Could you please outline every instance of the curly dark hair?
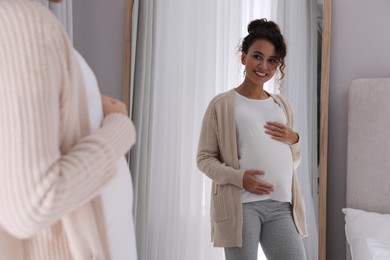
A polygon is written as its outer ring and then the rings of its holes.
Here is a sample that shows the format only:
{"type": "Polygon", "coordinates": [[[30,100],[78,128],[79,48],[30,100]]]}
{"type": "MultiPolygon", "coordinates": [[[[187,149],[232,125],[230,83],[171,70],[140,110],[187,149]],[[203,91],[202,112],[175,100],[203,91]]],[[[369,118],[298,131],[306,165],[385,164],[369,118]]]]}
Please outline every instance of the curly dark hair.
{"type": "Polygon", "coordinates": [[[276,23],[272,21],[268,21],[268,20],[264,18],[262,19],[257,19],[250,22],[247,28],[248,34],[243,40],[240,48],[241,52],[247,54],[250,47],[256,40],[262,39],[267,40],[273,44],[276,52],[279,58],[280,65],[279,68],[281,75],[280,82],[285,76],[285,58],[287,54],[287,47],[282,34],[279,27],[276,23]]]}

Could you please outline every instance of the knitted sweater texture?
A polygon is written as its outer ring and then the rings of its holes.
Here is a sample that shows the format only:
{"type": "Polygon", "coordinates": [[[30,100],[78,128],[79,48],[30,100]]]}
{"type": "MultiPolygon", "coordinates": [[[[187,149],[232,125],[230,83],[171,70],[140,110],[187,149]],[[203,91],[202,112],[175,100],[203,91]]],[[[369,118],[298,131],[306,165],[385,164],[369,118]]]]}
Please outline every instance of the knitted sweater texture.
{"type": "Polygon", "coordinates": [[[110,255],[107,244],[99,194],[105,186],[114,176],[118,159],[126,153],[135,142],[135,132],[134,127],[128,117],[115,113],[109,115],[103,120],[101,128],[93,134],[89,134],[88,114],[82,76],[71,45],[62,27],[50,11],[37,3],[25,0],[0,0],[0,259],[26,260],[79,259],[109,259],[110,255]]]}
{"type": "MultiPolygon", "coordinates": [[[[197,164],[200,170],[204,173],[212,180],[211,201],[211,239],[215,247],[242,247],[242,232],[243,220],[241,190],[243,187],[243,176],[246,169],[240,169],[238,156],[237,139],[234,112],[234,104],[235,90],[231,89],[214,97],[210,102],[203,119],[198,147],[197,160],[197,164]]],[[[298,231],[301,236],[307,235],[304,203],[295,171],[301,161],[300,142],[290,145],[294,165],[291,170],[293,174],[292,185],[292,200],[294,221],[298,231]]],[[[270,94],[276,103],[283,109],[287,119],[287,125],[293,129],[293,117],[292,110],[287,100],[280,95],[270,94]]]]}

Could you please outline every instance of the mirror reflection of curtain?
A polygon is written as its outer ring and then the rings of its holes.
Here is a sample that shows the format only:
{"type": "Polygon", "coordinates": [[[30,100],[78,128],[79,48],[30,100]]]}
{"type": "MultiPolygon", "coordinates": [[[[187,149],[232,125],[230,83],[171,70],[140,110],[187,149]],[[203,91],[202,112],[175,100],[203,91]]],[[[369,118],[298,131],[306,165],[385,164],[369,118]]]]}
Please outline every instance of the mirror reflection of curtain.
{"type": "MultiPolygon", "coordinates": [[[[211,98],[221,92],[239,85],[243,78],[238,48],[241,38],[246,35],[246,27],[250,20],[264,17],[276,21],[283,9],[276,5],[276,1],[258,1],[254,0],[240,1],[229,0],[219,1],[200,0],[196,1],[168,0],[163,2],[156,0],[134,1],[133,16],[133,54],[134,80],[131,91],[132,119],[137,129],[137,142],[130,154],[130,165],[134,183],[135,195],[135,217],[139,260],[173,260],[180,259],[193,260],[224,259],[222,249],[213,249],[210,239],[209,198],[211,181],[197,169],[195,160],[201,122],[206,107],[211,98]]],[[[295,90],[299,95],[307,94],[306,86],[306,74],[302,77],[290,77],[285,80],[287,86],[285,90],[289,94],[295,90]]],[[[292,96],[296,117],[307,117],[292,96]]],[[[308,259],[313,259],[311,251],[317,250],[317,244],[313,243],[309,245],[315,248],[306,248],[308,259]]],[[[300,130],[302,138],[311,130],[300,130]]],[[[298,130],[307,127],[306,123],[298,125],[298,130]]],[[[271,85],[267,88],[272,92],[278,91],[271,85]]],[[[290,56],[294,50],[288,46],[290,56]]],[[[294,73],[294,69],[288,69],[287,73],[294,73]]],[[[313,241],[317,241],[317,237],[310,237],[313,241]]],[[[309,150],[303,153],[308,157],[309,150]]],[[[300,53],[295,54],[298,58],[300,53]]]]}
{"type": "Polygon", "coordinates": [[[70,39],[73,39],[73,25],[72,4],[72,0],[66,0],[61,3],[58,4],[49,2],[49,0],[35,0],[33,1],[39,2],[48,7],[58,18],[62,23],[65,28],[70,39]]]}
{"type": "Polygon", "coordinates": [[[297,170],[297,174],[305,201],[308,231],[308,237],[303,240],[307,257],[307,259],[318,259],[318,189],[317,185],[318,171],[317,142],[317,23],[317,1],[304,0],[290,1],[283,0],[278,2],[278,11],[277,20],[287,40],[288,52],[286,66],[286,75],[284,87],[280,90],[287,98],[293,107],[295,119],[295,127],[300,134],[302,149],[302,160],[300,165],[297,170]]]}
{"type": "Polygon", "coordinates": [[[216,1],[201,0],[195,1],[167,0],[163,2],[155,0],[143,0],[133,6],[139,5],[137,14],[138,32],[133,39],[137,39],[133,44],[136,49],[132,118],[138,132],[137,143],[131,152],[130,162],[135,188],[135,217],[139,259],[147,260],[174,259],[196,260],[209,259],[223,259],[223,250],[213,248],[210,241],[209,197],[211,182],[197,169],[195,161],[197,145],[202,117],[209,100],[217,93],[238,84],[240,65],[237,53],[240,31],[240,1],[216,1]]]}

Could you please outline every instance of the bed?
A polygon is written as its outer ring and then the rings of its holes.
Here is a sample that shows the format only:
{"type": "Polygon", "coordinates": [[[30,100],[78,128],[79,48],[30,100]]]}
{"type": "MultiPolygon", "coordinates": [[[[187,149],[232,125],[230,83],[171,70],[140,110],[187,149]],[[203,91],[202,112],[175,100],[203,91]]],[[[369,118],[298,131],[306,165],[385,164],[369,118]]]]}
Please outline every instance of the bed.
{"type": "Polygon", "coordinates": [[[390,260],[390,79],[357,79],[351,83],[348,95],[348,133],[347,156],[347,181],[346,208],[342,210],[345,215],[345,229],[347,240],[347,259],[350,260],[352,255],[354,260],[390,260]]]}

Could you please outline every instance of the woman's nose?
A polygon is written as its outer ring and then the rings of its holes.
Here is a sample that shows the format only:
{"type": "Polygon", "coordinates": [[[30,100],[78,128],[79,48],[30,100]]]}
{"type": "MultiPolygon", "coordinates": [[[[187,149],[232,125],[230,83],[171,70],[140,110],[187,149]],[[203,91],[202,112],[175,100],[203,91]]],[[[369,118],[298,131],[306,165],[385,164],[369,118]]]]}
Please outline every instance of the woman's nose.
{"type": "Polygon", "coordinates": [[[259,61],[258,66],[261,68],[265,69],[268,68],[268,65],[266,60],[264,59],[260,60],[259,61]]]}

